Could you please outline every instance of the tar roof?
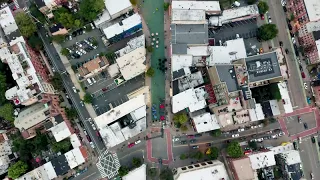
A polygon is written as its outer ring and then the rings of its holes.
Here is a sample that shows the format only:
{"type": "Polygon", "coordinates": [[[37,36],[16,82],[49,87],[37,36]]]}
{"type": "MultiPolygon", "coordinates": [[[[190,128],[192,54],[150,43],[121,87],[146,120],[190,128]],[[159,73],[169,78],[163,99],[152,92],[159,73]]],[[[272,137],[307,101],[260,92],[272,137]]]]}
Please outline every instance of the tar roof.
{"type": "Polygon", "coordinates": [[[171,24],[172,42],[172,44],[207,44],[208,42],[208,25],[206,24],[171,24]]]}
{"type": "Polygon", "coordinates": [[[51,161],[52,164],[56,173],[58,176],[61,175],[65,174],[69,171],[70,167],[69,166],[66,158],[64,154],[63,154],[52,160],[51,161]]]}
{"type": "Polygon", "coordinates": [[[188,44],[172,44],[172,54],[187,54],[187,47],[188,49],[187,45],[188,44]]]}
{"type": "Polygon", "coordinates": [[[277,58],[276,52],[270,52],[272,53],[268,53],[255,56],[252,56],[245,59],[249,75],[249,81],[252,82],[266,80],[281,76],[281,74],[279,64],[277,58]]]}
{"type": "Polygon", "coordinates": [[[227,85],[228,91],[231,92],[239,90],[238,87],[237,81],[236,80],[236,76],[235,72],[234,67],[233,65],[217,65],[216,68],[219,75],[219,78],[221,82],[225,82],[227,85]]]}

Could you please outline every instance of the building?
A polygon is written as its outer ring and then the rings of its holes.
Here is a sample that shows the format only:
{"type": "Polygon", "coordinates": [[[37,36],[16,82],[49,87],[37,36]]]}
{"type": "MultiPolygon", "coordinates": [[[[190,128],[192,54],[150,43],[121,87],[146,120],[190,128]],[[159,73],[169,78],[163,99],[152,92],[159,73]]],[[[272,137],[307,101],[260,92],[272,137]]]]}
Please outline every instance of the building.
{"type": "Polygon", "coordinates": [[[172,112],[175,113],[176,113],[183,110],[188,108],[189,111],[192,112],[205,108],[207,104],[205,99],[204,96],[206,93],[206,91],[202,88],[195,89],[191,88],[193,89],[189,89],[178,94],[173,96],[171,100],[172,106],[172,112]]]}
{"type": "Polygon", "coordinates": [[[19,180],[32,180],[36,179],[41,180],[49,180],[53,179],[57,177],[57,175],[51,162],[47,162],[47,163],[29,172],[18,178],[16,179],[19,180]]]}
{"type": "Polygon", "coordinates": [[[63,0],[36,0],[34,1],[39,10],[45,15],[49,18],[53,18],[54,14],[53,16],[52,9],[53,11],[55,7],[56,8],[59,4],[60,5],[64,2],[66,1],[63,0]]]}
{"type": "Polygon", "coordinates": [[[175,9],[182,10],[203,10],[209,15],[217,15],[221,14],[221,11],[219,1],[172,1],[172,3],[171,5],[173,10],[177,10],[175,9]]]}
{"type": "Polygon", "coordinates": [[[63,25],[59,23],[57,24],[52,25],[54,26],[49,27],[49,30],[52,36],[59,35],[64,35],[68,33],[68,31],[65,27],[61,26],[63,25]]]}
{"type": "Polygon", "coordinates": [[[229,159],[229,166],[232,172],[234,179],[235,180],[254,180],[258,178],[258,174],[257,173],[252,167],[250,159],[247,157],[242,157],[244,158],[236,159],[229,159]]]}
{"type": "Polygon", "coordinates": [[[85,159],[79,147],[77,148],[75,148],[70,151],[68,151],[68,152],[64,154],[66,158],[70,168],[72,169],[84,163],[85,163],[85,159]]]}
{"type": "Polygon", "coordinates": [[[146,103],[145,99],[146,99],[144,94],[140,94],[135,97],[130,99],[122,104],[116,107],[112,107],[109,111],[93,119],[105,144],[107,148],[109,148],[121,143],[129,139],[146,130],[146,103]]]}
{"type": "Polygon", "coordinates": [[[121,178],[124,180],[146,180],[147,173],[146,170],[146,164],[142,164],[140,167],[136,168],[131,171],[126,175],[121,178]]]}
{"type": "Polygon", "coordinates": [[[56,125],[49,129],[53,135],[57,143],[58,142],[59,142],[65,139],[70,136],[71,136],[71,135],[74,131],[72,127],[71,128],[71,124],[69,124],[64,121],[56,125]]]}
{"type": "Polygon", "coordinates": [[[289,150],[282,153],[277,154],[276,157],[277,163],[281,170],[282,174],[282,178],[285,180],[301,180],[299,179],[303,178],[303,172],[301,164],[301,160],[299,152],[296,150],[289,150]]]}
{"type": "Polygon", "coordinates": [[[220,180],[229,180],[229,178],[227,172],[223,163],[217,160],[213,161],[209,161],[196,164],[188,165],[190,166],[181,167],[173,169],[174,180],[190,180],[188,179],[197,180],[213,180],[211,179],[220,180]]]}
{"type": "Polygon", "coordinates": [[[6,134],[5,133],[1,133],[0,136],[0,175],[5,174],[7,172],[10,165],[13,160],[15,160],[16,157],[15,156],[11,149],[11,143],[6,134]]]}
{"type": "Polygon", "coordinates": [[[196,132],[201,133],[214,130],[216,129],[220,129],[220,125],[218,121],[218,120],[214,114],[211,114],[207,112],[204,113],[199,115],[192,117],[193,124],[192,122],[194,128],[196,132]]]}
{"type": "Polygon", "coordinates": [[[106,69],[109,65],[109,62],[105,56],[99,57],[99,56],[85,63],[80,67],[78,69],[79,75],[84,79],[89,78],[101,72],[106,69]]]}
{"type": "Polygon", "coordinates": [[[248,156],[250,160],[252,169],[255,170],[264,168],[272,166],[274,166],[276,163],[273,151],[265,150],[267,151],[262,151],[255,153],[252,154],[248,156]]]}

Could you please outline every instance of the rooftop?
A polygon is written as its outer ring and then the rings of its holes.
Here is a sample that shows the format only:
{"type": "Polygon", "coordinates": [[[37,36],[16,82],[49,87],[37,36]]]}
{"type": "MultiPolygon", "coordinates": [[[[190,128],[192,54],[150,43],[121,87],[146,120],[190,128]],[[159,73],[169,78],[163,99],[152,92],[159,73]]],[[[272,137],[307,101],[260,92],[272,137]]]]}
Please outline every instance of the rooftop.
{"type": "Polygon", "coordinates": [[[213,114],[208,113],[204,113],[204,114],[199,115],[192,118],[197,132],[200,133],[209,131],[217,129],[220,129],[220,126],[218,121],[215,115],[213,114]]]}
{"type": "Polygon", "coordinates": [[[216,64],[227,64],[231,63],[231,61],[247,57],[245,45],[242,37],[237,39],[231,40],[226,41],[223,45],[224,46],[209,46],[209,50],[211,53],[210,57],[208,59],[207,57],[208,65],[211,66],[212,66],[216,64]]]}
{"type": "Polygon", "coordinates": [[[85,161],[85,160],[79,148],[74,148],[76,149],[73,149],[64,154],[68,163],[70,168],[72,169],[84,163],[85,161]]]}
{"type": "Polygon", "coordinates": [[[147,165],[143,164],[141,166],[131,171],[126,175],[121,178],[124,180],[146,180],[146,166],[147,165]]]}
{"type": "Polygon", "coordinates": [[[267,80],[278,77],[281,77],[281,74],[277,56],[276,52],[269,52],[271,53],[266,53],[254,56],[247,57],[245,60],[246,61],[247,69],[249,76],[249,81],[252,82],[267,80]]]}
{"type": "Polygon", "coordinates": [[[132,7],[132,6],[129,0],[105,0],[104,3],[105,1],[105,6],[107,9],[110,15],[113,16],[118,13],[123,12],[123,13],[121,14],[127,13],[123,11],[132,7]]]}
{"type": "MultiPolygon", "coordinates": [[[[171,30],[172,44],[207,44],[208,42],[208,24],[204,23],[206,24],[171,24],[171,30]]],[[[172,1],[175,2],[182,2],[180,1],[172,1]]],[[[190,2],[192,1],[187,1],[190,2]]]]}
{"type": "Polygon", "coordinates": [[[236,159],[231,161],[232,165],[232,170],[236,173],[236,177],[240,180],[250,180],[255,179],[255,173],[251,166],[251,163],[249,158],[247,156],[246,158],[236,159]]]}
{"type": "Polygon", "coordinates": [[[300,156],[299,151],[295,150],[290,150],[286,151],[282,153],[281,152],[281,156],[285,159],[287,165],[293,165],[299,163],[301,163],[301,159],[300,156]]]}
{"type": "Polygon", "coordinates": [[[55,138],[56,142],[59,142],[70,136],[71,134],[70,130],[66,122],[63,122],[56,125],[50,129],[52,133],[55,138]]]}
{"type": "Polygon", "coordinates": [[[100,69],[101,68],[105,66],[108,66],[109,64],[109,63],[105,56],[101,56],[103,57],[98,57],[89,61],[88,62],[83,64],[78,70],[80,75],[83,76],[84,76],[92,72],[93,73],[97,73],[100,69]]]}
{"type": "Polygon", "coordinates": [[[274,152],[272,151],[267,151],[265,152],[259,152],[248,156],[252,165],[252,169],[256,170],[259,169],[267,167],[274,166],[276,164],[274,156],[274,152]]]}
{"type": "Polygon", "coordinates": [[[172,9],[176,9],[193,10],[204,10],[208,12],[213,12],[220,13],[221,11],[219,1],[172,1],[172,9]]]}
{"type": "Polygon", "coordinates": [[[196,23],[200,21],[202,24],[204,23],[206,19],[206,15],[204,10],[191,10],[177,9],[173,9],[172,11],[172,15],[171,19],[173,24],[182,24],[187,23],[189,24],[191,20],[194,23],[196,23]]]}
{"type": "Polygon", "coordinates": [[[225,82],[227,86],[229,92],[233,92],[239,90],[239,85],[238,87],[234,66],[232,65],[218,65],[214,66],[216,67],[219,77],[219,78],[221,82],[225,82]]]}
{"type": "Polygon", "coordinates": [[[275,155],[286,152],[287,151],[294,150],[294,148],[293,143],[287,143],[274,147],[270,148],[270,150],[274,152],[275,155]]]}
{"type": "Polygon", "coordinates": [[[320,2],[317,0],[304,0],[305,5],[308,15],[310,21],[316,21],[320,19],[320,13],[319,15],[320,9],[320,2]]]}
{"type": "Polygon", "coordinates": [[[51,160],[52,165],[55,171],[58,176],[66,174],[70,169],[70,165],[69,167],[68,162],[65,155],[61,155],[51,160]]]}
{"type": "Polygon", "coordinates": [[[144,95],[140,95],[136,97],[131,99],[128,101],[116,107],[115,107],[107,112],[95,118],[94,119],[98,129],[100,129],[108,125],[109,124],[114,122],[124,116],[142,107],[144,107],[146,106],[145,102],[145,98],[144,95]]]}
{"type": "Polygon", "coordinates": [[[278,87],[280,92],[285,112],[285,113],[289,113],[293,112],[293,108],[289,94],[289,91],[287,87],[286,82],[280,82],[279,84],[278,82],[278,87]]]}
{"type": "Polygon", "coordinates": [[[125,80],[129,80],[145,72],[146,71],[146,67],[145,63],[146,59],[146,50],[144,46],[142,47],[140,47],[130,52],[129,53],[117,58],[116,61],[120,69],[120,71],[125,80]]]}
{"type": "Polygon", "coordinates": [[[17,24],[16,23],[12,13],[9,6],[6,7],[0,10],[0,24],[6,36],[13,32],[17,30],[18,28],[17,24]]]}
{"type": "MultiPolygon", "coordinates": [[[[203,108],[207,105],[206,104],[203,96],[197,97],[196,90],[192,88],[182,92],[172,97],[172,109],[173,113],[176,113],[190,107],[192,108],[188,109],[192,112],[203,108]]],[[[199,90],[200,92],[200,89],[199,90]]]]}
{"type": "Polygon", "coordinates": [[[81,146],[81,143],[76,133],[72,134],[70,137],[70,141],[73,147],[73,148],[77,148],[81,146]]]}
{"type": "MultiPolygon", "coordinates": [[[[120,22],[108,27],[102,30],[106,36],[108,40],[109,39],[126,31],[138,25],[141,25],[141,18],[139,14],[133,14],[133,15],[125,19],[120,22]]],[[[121,3],[117,1],[116,3],[118,4],[121,3]]],[[[124,1],[128,1],[128,2],[130,1],[126,0],[124,1]]],[[[111,0],[113,1],[115,0],[111,0]]],[[[131,7],[131,4],[130,5],[131,7]]]]}
{"type": "Polygon", "coordinates": [[[49,162],[31,171],[16,179],[17,180],[36,180],[34,179],[41,180],[46,180],[53,179],[57,177],[57,174],[56,174],[54,169],[51,163],[52,162],[49,162]]]}
{"type": "Polygon", "coordinates": [[[188,54],[183,55],[179,55],[173,54],[171,57],[172,61],[171,59],[172,64],[171,66],[172,72],[175,71],[177,71],[186,67],[191,67],[192,65],[192,57],[193,59],[192,55],[186,55],[188,54]]]}
{"type": "Polygon", "coordinates": [[[137,49],[137,48],[144,47],[145,47],[145,35],[141,35],[141,36],[136,37],[132,39],[130,39],[130,40],[125,47],[115,52],[115,55],[116,53],[117,57],[119,57],[123,56],[137,49]]]}
{"type": "Polygon", "coordinates": [[[197,71],[197,72],[190,74],[186,74],[186,76],[179,79],[178,78],[178,83],[179,91],[181,92],[191,88],[194,88],[200,85],[204,84],[204,80],[201,71],[197,71]]]}

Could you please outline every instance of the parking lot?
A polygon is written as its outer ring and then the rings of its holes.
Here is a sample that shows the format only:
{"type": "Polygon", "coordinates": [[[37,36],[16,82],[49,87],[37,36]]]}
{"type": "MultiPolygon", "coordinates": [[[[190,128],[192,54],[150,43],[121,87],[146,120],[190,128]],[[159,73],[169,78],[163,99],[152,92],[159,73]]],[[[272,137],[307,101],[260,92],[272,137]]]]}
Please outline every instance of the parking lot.
{"type": "Polygon", "coordinates": [[[300,115],[301,119],[301,123],[298,122],[298,116],[293,116],[285,118],[285,121],[287,129],[290,135],[298,134],[299,133],[304,131],[308,129],[311,129],[316,127],[316,124],[314,112],[310,112],[312,113],[308,113],[302,114],[300,115]],[[305,122],[307,125],[307,129],[305,129],[304,124],[305,122]]]}

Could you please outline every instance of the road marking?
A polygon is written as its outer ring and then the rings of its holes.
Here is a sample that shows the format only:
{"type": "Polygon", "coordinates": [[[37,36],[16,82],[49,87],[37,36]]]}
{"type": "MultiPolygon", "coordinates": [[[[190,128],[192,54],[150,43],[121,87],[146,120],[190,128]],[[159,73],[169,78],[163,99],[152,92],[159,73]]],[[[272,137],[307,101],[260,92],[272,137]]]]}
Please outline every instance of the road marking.
{"type": "Polygon", "coordinates": [[[81,179],[83,180],[89,178],[89,177],[94,175],[95,174],[97,173],[95,172],[81,179]]]}

